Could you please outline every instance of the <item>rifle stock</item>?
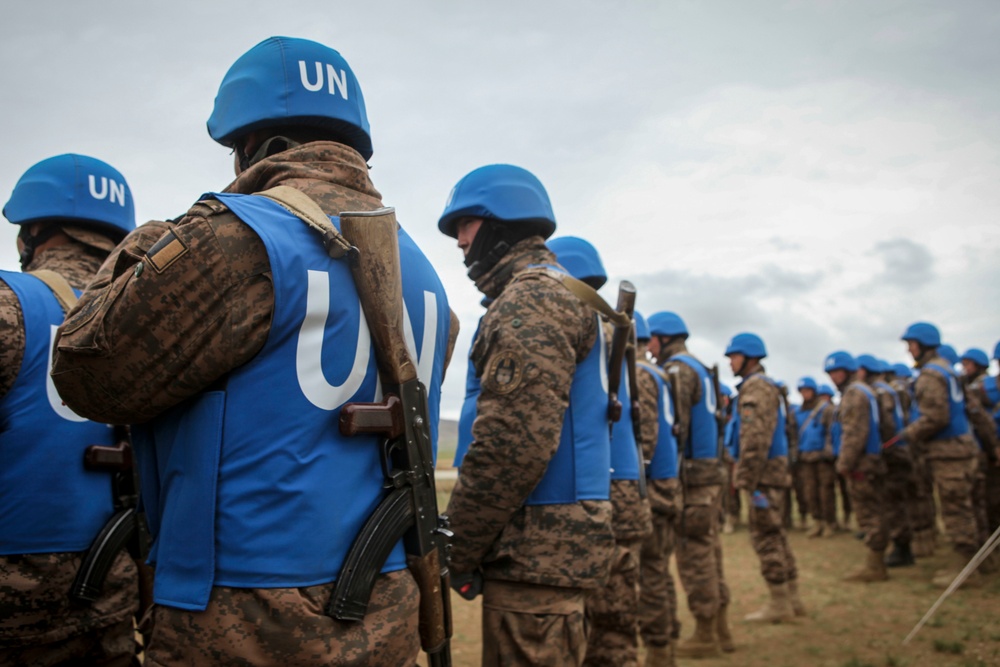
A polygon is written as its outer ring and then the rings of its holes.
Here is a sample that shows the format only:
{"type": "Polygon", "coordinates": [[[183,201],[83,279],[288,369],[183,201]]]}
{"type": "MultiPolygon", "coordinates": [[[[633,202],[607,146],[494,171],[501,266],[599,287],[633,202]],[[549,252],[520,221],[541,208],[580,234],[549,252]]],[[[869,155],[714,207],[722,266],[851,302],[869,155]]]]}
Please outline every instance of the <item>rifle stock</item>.
{"type": "Polygon", "coordinates": [[[612,338],[611,351],[608,364],[608,382],[609,404],[608,411],[609,427],[621,418],[622,407],[619,397],[622,365],[624,360],[627,346],[631,337],[630,333],[632,329],[631,319],[634,308],[636,293],[634,285],[628,281],[620,281],[616,311],[627,314],[627,320],[622,324],[615,324],[612,338]]]}
{"type": "Polygon", "coordinates": [[[420,382],[404,337],[402,285],[397,225],[393,208],[369,212],[340,214],[342,235],[359,252],[351,268],[362,309],[375,344],[376,357],[386,399],[384,403],[358,403],[345,405],[340,414],[340,429],[343,434],[379,433],[384,437],[381,454],[382,464],[388,487],[393,489],[368,520],[350,549],[327,610],[332,616],[346,620],[360,620],[364,615],[374,580],[392,548],[402,534],[408,566],[420,590],[420,643],[432,667],[446,667],[451,664],[449,644],[452,630],[447,563],[449,534],[438,513],[429,427],[426,390],[420,382]]]}

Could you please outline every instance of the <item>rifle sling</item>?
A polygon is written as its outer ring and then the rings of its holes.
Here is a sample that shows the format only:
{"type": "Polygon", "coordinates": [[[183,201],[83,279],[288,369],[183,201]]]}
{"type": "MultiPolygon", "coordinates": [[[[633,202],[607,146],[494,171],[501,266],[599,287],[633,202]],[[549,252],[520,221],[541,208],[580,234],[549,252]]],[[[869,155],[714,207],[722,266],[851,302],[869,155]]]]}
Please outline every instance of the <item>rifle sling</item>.
{"type": "Polygon", "coordinates": [[[623,327],[630,326],[631,322],[630,318],[624,313],[617,311],[609,304],[591,287],[585,283],[564,273],[543,267],[537,267],[524,270],[521,275],[533,273],[543,274],[560,282],[585,304],[594,310],[604,315],[617,327],[623,327]]]}
{"type": "Polygon", "coordinates": [[[78,299],[74,291],[66,279],[60,274],[54,271],[45,269],[27,272],[42,281],[50,289],[62,308],[64,313],[68,313],[76,304],[78,299]]]}
{"type": "Polygon", "coordinates": [[[317,202],[306,194],[289,186],[277,186],[255,194],[268,198],[276,202],[322,235],[328,252],[332,258],[337,259],[349,254],[353,248],[350,244],[336,228],[317,202]]]}

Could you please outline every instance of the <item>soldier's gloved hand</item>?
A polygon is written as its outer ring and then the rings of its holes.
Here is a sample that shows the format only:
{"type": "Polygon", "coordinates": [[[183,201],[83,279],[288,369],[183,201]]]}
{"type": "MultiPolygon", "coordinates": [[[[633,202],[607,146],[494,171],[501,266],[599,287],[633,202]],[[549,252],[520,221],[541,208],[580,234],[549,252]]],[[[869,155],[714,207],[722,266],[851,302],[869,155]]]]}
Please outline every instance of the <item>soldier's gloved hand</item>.
{"type": "Polygon", "coordinates": [[[767,497],[759,490],[755,490],[751,495],[751,501],[754,507],[758,509],[766,509],[770,507],[767,497]]]}
{"type": "Polygon", "coordinates": [[[464,598],[471,601],[481,594],[484,582],[482,574],[478,569],[472,572],[460,574],[454,573],[451,574],[450,582],[451,588],[457,592],[464,598]]]}

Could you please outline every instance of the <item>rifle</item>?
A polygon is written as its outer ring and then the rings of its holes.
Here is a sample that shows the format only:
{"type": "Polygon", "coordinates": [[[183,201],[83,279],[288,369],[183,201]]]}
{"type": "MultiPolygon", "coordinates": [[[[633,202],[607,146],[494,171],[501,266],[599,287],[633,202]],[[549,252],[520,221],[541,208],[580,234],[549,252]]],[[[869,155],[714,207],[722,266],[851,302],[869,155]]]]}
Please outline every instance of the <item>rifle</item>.
{"type": "Polygon", "coordinates": [[[616,312],[626,314],[627,318],[622,318],[622,322],[615,322],[610,355],[608,365],[608,387],[609,403],[608,408],[609,432],[612,428],[614,423],[621,419],[622,405],[618,396],[623,362],[632,331],[632,316],[636,295],[635,285],[628,281],[620,281],[616,312]]]}
{"type": "Polygon", "coordinates": [[[719,372],[718,365],[714,364],[709,370],[715,396],[715,411],[714,416],[717,423],[718,434],[717,457],[720,462],[723,460],[724,440],[724,435],[727,419],[723,405],[721,388],[719,378],[719,372]]]}
{"type": "Polygon", "coordinates": [[[138,497],[138,474],[133,461],[130,433],[128,426],[116,425],[114,429],[117,444],[113,447],[94,445],[87,447],[84,453],[84,466],[89,470],[108,471],[112,473],[112,489],[115,512],[98,533],[85,554],[70,590],[70,599],[82,604],[94,603],[100,596],[107,576],[121,548],[127,548],[138,569],[140,607],[138,617],[140,621],[153,604],[153,569],[145,562],[148,555],[149,539],[144,516],[137,511],[138,497]]]}
{"type": "Polygon", "coordinates": [[[350,403],[343,406],[338,419],[342,435],[380,434],[380,456],[388,494],[369,517],[350,548],[325,611],[329,616],[346,621],[358,621],[364,618],[376,576],[396,543],[402,537],[407,555],[407,564],[420,590],[420,638],[431,667],[449,667],[452,626],[448,564],[449,549],[447,519],[438,515],[426,390],[417,377],[416,366],[407,348],[402,325],[403,308],[402,285],[395,209],[385,208],[374,211],[340,214],[342,235],[357,251],[350,266],[365,317],[372,336],[385,399],[380,403],[350,403]]]}
{"type": "Polygon", "coordinates": [[[641,420],[638,382],[637,377],[636,356],[637,344],[635,326],[633,321],[630,330],[629,343],[626,349],[625,356],[629,385],[632,428],[636,443],[639,468],[638,488],[641,499],[647,497],[645,461],[641,441],[641,420]]]}

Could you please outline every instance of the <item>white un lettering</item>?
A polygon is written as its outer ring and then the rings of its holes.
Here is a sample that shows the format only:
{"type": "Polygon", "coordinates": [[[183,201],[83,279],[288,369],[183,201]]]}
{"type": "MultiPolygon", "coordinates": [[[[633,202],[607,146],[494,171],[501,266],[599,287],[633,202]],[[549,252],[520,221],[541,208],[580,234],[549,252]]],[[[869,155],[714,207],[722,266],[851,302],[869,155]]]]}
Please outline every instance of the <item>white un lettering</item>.
{"type": "Polygon", "coordinates": [[[66,420],[74,422],[84,422],[88,420],[78,415],[65,405],[58,393],[51,378],[53,350],[55,343],[58,325],[51,325],[50,330],[50,343],[48,347],[48,371],[46,374],[46,393],[50,406],[59,417],[66,420]]]}
{"type": "MultiPolygon", "coordinates": [[[[326,64],[325,69],[328,86],[328,92],[332,95],[338,92],[344,100],[348,100],[348,93],[346,71],[342,69],[338,71],[331,64],[326,64]]],[[[315,62],[315,82],[310,81],[306,61],[298,61],[301,82],[306,91],[317,92],[324,88],[324,72],[323,63],[315,62]]]]}
{"type": "MultiPolygon", "coordinates": [[[[366,320],[359,306],[358,313],[358,333],[351,371],[341,385],[330,384],[323,371],[321,362],[324,333],[330,305],[330,277],[326,272],[309,270],[307,281],[306,315],[300,328],[296,351],[296,373],[300,388],[308,401],[321,410],[334,410],[346,403],[358,390],[365,379],[371,356],[371,337],[366,320]]],[[[426,387],[430,386],[434,367],[437,332],[438,306],[436,297],[432,292],[424,291],[424,325],[421,349],[417,353],[412,320],[404,302],[404,333],[409,352],[417,361],[418,378],[426,387]]]]}
{"type": "Polygon", "coordinates": [[[100,177],[101,188],[99,192],[97,189],[96,179],[94,175],[88,175],[89,189],[91,196],[98,200],[102,200],[107,198],[110,190],[110,202],[113,203],[117,202],[120,206],[125,206],[125,188],[123,183],[118,183],[112,179],[108,179],[105,175],[100,177]]]}

